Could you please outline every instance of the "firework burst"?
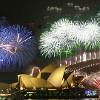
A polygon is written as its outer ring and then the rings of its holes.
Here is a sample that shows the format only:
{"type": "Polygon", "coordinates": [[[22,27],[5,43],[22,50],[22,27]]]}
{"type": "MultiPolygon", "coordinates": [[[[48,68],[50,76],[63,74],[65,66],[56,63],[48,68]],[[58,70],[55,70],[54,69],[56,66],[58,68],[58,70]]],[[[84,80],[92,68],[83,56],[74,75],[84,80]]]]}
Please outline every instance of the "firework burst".
{"type": "Polygon", "coordinates": [[[88,86],[87,85],[92,88],[100,90],[100,72],[96,72],[98,73],[93,73],[85,77],[84,78],[82,82],[84,86],[88,86]]]}
{"type": "Polygon", "coordinates": [[[76,30],[73,32],[76,34],[72,34],[76,37],[77,41],[77,42],[82,43],[83,43],[84,47],[85,46],[89,45],[91,48],[89,49],[91,49],[95,48],[98,43],[99,41],[100,43],[99,38],[100,40],[100,33],[99,35],[100,31],[100,28],[98,24],[95,20],[90,21],[92,22],[85,22],[77,23],[76,26],[76,30]]]}
{"type": "Polygon", "coordinates": [[[36,53],[36,41],[35,37],[32,36],[32,32],[30,31],[26,28],[22,26],[16,25],[12,25],[14,26],[9,26],[5,28],[3,28],[0,32],[0,69],[1,71],[10,70],[16,70],[17,68],[20,69],[20,67],[24,67],[30,64],[34,58],[36,53]]]}
{"type": "Polygon", "coordinates": [[[73,35],[71,34],[74,26],[74,25],[75,24],[70,21],[66,19],[62,19],[56,22],[51,26],[50,31],[47,31],[43,33],[40,37],[40,47],[39,47],[41,51],[42,54],[49,57],[58,55],[60,51],[61,53],[63,50],[67,50],[73,47],[74,45],[74,40],[75,42],[73,35]]]}
{"type": "Polygon", "coordinates": [[[81,48],[83,44],[83,46],[85,51],[86,49],[90,49],[89,50],[96,48],[97,46],[100,42],[100,28],[97,22],[98,21],[92,20],[90,21],[92,22],[86,21],[88,22],[78,21],[70,21],[67,19],[61,19],[59,20],[52,25],[51,26],[50,30],[43,33],[40,37],[40,44],[39,48],[40,48],[42,54],[49,57],[54,56],[59,54],[59,52],[61,52],[65,50],[65,51],[73,48],[73,46],[77,45],[75,44],[81,45],[78,48],[78,49],[83,49],[83,48],[81,48]]]}

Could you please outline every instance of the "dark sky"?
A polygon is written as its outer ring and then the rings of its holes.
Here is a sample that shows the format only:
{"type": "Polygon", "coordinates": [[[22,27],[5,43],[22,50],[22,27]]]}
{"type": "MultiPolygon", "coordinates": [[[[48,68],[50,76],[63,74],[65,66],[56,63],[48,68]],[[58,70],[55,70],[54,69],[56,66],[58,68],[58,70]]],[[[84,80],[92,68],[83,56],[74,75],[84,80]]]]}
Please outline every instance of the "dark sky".
{"type": "MultiPolygon", "coordinates": [[[[3,16],[7,18],[8,22],[17,23],[23,23],[21,24],[28,23],[26,24],[31,23],[36,24],[34,25],[36,29],[42,28],[37,26],[41,25],[44,26],[48,23],[53,20],[55,20],[59,17],[67,16],[71,15],[69,16],[77,16],[75,15],[82,16],[95,16],[96,14],[100,9],[100,0],[2,0],[2,1],[0,0],[0,16],[3,16]]],[[[37,33],[36,31],[35,33],[37,33]]]]}
{"type": "MultiPolygon", "coordinates": [[[[50,21],[55,20],[57,19],[55,18],[71,15],[69,16],[74,16],[78,15],[81,16],[95,16],[96,14],[100,9],[100,0],[0,0],[0,16],[2,16],[6,17],[9,22],[16,23],[23,23],[21,24],[28,23],[32,23],[37,25],[37,26],[42,24],[43,25],[44,25],[50,21]]],[[[40,61],[41,63],[43,62],[41,61],[40,61]]]]}
{"type": "Polygon", "coordinates": [[[72,15],[73,16],[76,14],[80,14],[85,15],[89,14],[92,15],[96,13],[100,7],[99,4],[100,6],[100,0],[4,0],[0,1],[0,16],[4,16],[9,20],[13,22],[22,22],[20,23],[29,22],[33,22],[31,21],[39,23],[39,21],[41,22],[42,20],[42,22],[46,20],[47,22],[48,18],[51,18],[52,20],[53,17],[60,16],[72,15]],[[77,8],[77,6],[80,6],[80,8],[87,7],[89,7],[89,10],[83,11],[81,11],[81,10],[77,8]],[[60,11],[57,11],[56,6],[58,9],[59,10],[59,8],[63,9],[60,11]],[[48,6],[49,8],[51,9],[47,10],[48,6]],[[53,10],[50,7],[54,7],[53,10]],[[69,4],[72,3],[72,5],[69,4]],[[75,7],[76,5],[76,8],[75,7]]]}
{"type": "MultiPolygon", "coordinates": [[[[53,20],[55,20],[59,17],[68,16],[74,16],[78,15],[79,16],[83,16],[87,18],[86,16],[95,16],[96,14],[100,9],[100,0],[2,0],[2,3],[0,0],[0,16],[3,16],[7,18],[8,22],[17,23],[23,23],[21,24],[28,23],[33,23],[33,26],[36,27],[32,29],[35,30],[39,30],[41,25],[44,26],[46,26],[46,24],[53,20]]],[[[33,33],[37,33],[39,32],[35,32],[33,33]]]]}

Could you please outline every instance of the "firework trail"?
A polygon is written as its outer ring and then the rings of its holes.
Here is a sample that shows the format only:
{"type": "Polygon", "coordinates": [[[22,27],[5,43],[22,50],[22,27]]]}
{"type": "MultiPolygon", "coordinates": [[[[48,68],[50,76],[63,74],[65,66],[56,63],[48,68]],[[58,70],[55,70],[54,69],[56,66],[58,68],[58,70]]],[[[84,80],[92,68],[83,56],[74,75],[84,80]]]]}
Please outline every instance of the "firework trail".
{"type": "Polygon", "coordinates": [[[100,80],[93,79],[93,85],[99,89],[100,91],[100,80]]]}
{"type": "Polygon", "coordinates": [[[92,73],[88,75],[87,75],[83,78],[82,83],[84,86],[88,86],[92,88],[94,88],[100,90],[100,72],[96,72],[98,73],[92,73]]]}

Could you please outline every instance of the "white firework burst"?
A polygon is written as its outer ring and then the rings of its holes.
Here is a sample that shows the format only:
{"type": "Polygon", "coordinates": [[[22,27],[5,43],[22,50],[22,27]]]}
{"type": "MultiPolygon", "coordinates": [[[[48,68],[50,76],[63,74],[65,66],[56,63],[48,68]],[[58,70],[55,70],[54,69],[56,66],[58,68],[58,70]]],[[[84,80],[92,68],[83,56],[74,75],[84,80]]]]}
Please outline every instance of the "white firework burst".
{"type": "Polygon", "coordinates": [[[51,34],[48,32],[44,33],[40,38],[41,38],[40,41],[41,45],[40,46],[41,51],[44,56],[45,53],[45,56],[52,55],[50,56],[54,55],[55,57],[55,52],[59,52],[57,50],[58,47],[59,49],[58,45],[59,46],[58,40],[54,38],[53,38],[52,34],[51,34]],[[48,33],[48,34],[47,35],[47,33],[48,33]],[[55,45],[56,45],[56,46],[55,47],[55,45]],[[55,50],[54,51],[54,49],[55,49],[55,50]]]}
{"type": "Polygon", "coordinates": [[[76,43],[83,43],[85,45],[89,44],[93,49],[96,46],[100,39],[100,28],[98,24],[95,20],[93,20],[90,22],[84,22],[74,21],[70,21],[67,19],[60,19],[51,26],[50,31],[47,31],[43,33],[40,37],[40,44],[39,48],[40,48],[42,54],[49,57],[54,56],[57,54],[58,55],[60,51],[71,49],[75,44],[76,43]]]}
{"type": "Polygon", "coordinates": [[[92,48],[96,48],[95,47],[98,43],[99,41],[100,43],[99,38],[100,40],[100,28],[98,24],[95,20],[90,21],[92,22],[87,22],[77,23],[76,26],[76,30],[74,30],[75,35],[74,33],[73,35],[77,38],[77,41],[81,42],[79,43],[84,43],[84,45],[91,44],[92,48]]]}
{"type": "Polygon", "coordinates": [[[49,32],[47,31],[43,33],[40,37],[40,47],[39,47],[41,51],[42,54],[49,57],[58,55],[62,50],[69,49],[73,47],[74,43],[74,39],[72,33],[71,35],[72,31],[73,26],[74,28],[74,23],[73,23],[70,21],[66,19],[62,19],[60,20],[59,20],[52,25],[49,32]]]}

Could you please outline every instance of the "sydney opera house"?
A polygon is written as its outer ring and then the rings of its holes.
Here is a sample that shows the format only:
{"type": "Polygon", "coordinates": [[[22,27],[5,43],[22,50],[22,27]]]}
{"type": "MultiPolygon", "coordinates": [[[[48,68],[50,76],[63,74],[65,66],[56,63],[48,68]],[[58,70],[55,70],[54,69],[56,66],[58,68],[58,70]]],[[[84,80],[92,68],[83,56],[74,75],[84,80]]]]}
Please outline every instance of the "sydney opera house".
{"type": "MultiPolygon", "coordinates": [[[[48,65],[41,70],[37,67],[33,67],[32,71],[30,75],[22,74],[18,75],[18,80],[20,88],[21,89],[52,89],[59,89],[59,88],[63,89],[67,89],[77,87],[83,88],[94,89],[99,90],[100,88],[100,82],[99,75],[100,75],[99,71],[100,61],[99,63],[99,58],[95,57],[93,54],[91,55],[92,59],[89,57],[89,54],[82,58],[86,60],[81,60],[74,62],[73,58],[68,62],[67,60],[67,63],[72,63],[68,65],[64,64],[64,61],[60,62],[63,64],[58,65],[54,63],[48,65]]],[[[79,59],[81,59],[77,57],[79,56],[75,56],[75,58],[79,59]]],[[[93,53],[97,54],[96,52],[93,53]]],[[[81,54],[80,56],[82,56],[81,54]]]]}
{"type": "Polygon", "coordinates": [[[4,100],[1,97],[9,97],[13,100],[36,99],[40,98],[45,99],[74,99],[78,100],[86,98],[98,98],[100,95],[100,10],[100,6],[99,2],[88,0],[80,0],[82,1],[76,0],[51,0],[41,1],[43,0],[21,1],[21,0],[16,2],[14,1],[1,3],[0,10],[2,10],[0,14],[0,72],[0,100],[4,100]]]}
{"type": "MultiPolygon", "coordinates": [[[[4,83],[0,83],[0,89],[18,89],[17,91],[36,91],[34,92],[39,91],[63,91],[67,90],[67,91],[72,89],[80,89],[86,91],[84,90],[88,89],[92,91],[99,91],[100,87],[100,80],[99,75],[100,77],[99,67],[100,65],[99,52],[94,52],[92,53],[91,52],[87,53],[79,54],[75,56],[70,59],[62,60],[58,63],[58,62],[53,63],[46,66],[41,69],[39,67],[33,66],[32,65],[32,69],[30,73],[31,74],[19,74],[18,77],[18,82],[9,84],[4,83]],[[77,60],[77,61],[74,60],[78,59],[77,60]]],[[[92,95],[91,93],[90,96],[92,95]]],[[[79,91],[81,90],[77,90],[79,91]]]]}

